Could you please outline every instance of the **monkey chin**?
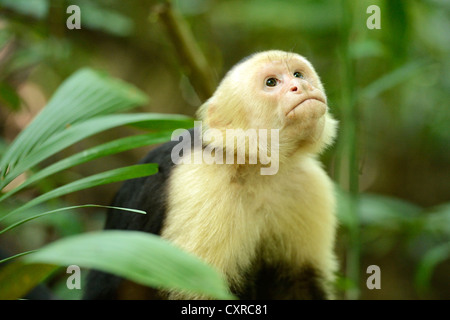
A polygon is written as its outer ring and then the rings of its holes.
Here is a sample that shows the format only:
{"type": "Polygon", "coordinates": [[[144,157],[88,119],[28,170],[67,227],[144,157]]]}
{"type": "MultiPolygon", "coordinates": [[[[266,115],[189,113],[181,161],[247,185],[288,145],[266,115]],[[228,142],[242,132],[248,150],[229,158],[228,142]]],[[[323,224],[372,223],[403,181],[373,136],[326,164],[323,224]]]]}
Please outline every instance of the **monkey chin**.
{"type": "Polygon", "coordinates": [[[315,153],[316,148],[314,146],[321,145],[321,142],[328,117],[327,110],[327,105],[322,101],[315,99],[307,99],[290,110],[285,116],[285,125],[282,131],[282,140],[287,141],[291,144],[294,149],[300,148],[301,149],[307,148],[307,149],[315,150],[311,152],[315,153]]]}
{"type": "Polygon", "coordinates": [[[327,109],[327,105],[322,101],[318,99],[314,98],[310,98],[303,101],[297,105],[292,108],[287,112],[286,116],[287,122],[304,122],[315,121],[320,118],[326,113],[327,109]]]}

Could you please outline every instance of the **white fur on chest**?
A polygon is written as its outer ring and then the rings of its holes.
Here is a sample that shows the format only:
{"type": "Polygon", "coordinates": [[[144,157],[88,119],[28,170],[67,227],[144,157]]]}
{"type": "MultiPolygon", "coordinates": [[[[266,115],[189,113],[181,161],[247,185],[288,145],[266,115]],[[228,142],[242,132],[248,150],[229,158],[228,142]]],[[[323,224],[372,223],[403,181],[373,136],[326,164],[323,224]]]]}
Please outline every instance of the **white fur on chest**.
{"type": "Polygon", "coordinates": [[[258,169],[243,170],[244,174],[231,178],[230,172],[234,172],[232,165],[220,165],[192,164],[176,166],[169,182],[167,216],[161,235],[183,249],[198,256],[224,273],[230,282],[239,283],[242,271],[249,267],[257,254],[262,254],[266,261],[282,261],[300,267],[306,263],[312,264],[324,273],[329,278],[334,268],[333,248],[335,231],[334,198],[331,182],[316,160],[309,158],[299,158],[286,165],[280,164],[280,171],[274,176],[261,176],[258,169]]]}

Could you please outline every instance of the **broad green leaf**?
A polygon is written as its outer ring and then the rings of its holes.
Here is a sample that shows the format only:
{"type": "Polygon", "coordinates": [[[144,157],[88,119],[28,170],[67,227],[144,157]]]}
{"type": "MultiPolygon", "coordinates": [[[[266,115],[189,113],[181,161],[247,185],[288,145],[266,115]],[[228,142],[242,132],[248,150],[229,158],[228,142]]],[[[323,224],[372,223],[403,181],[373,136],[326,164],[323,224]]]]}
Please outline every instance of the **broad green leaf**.
{"type": "Polygon", "coordinates": [[[24,262],[51,264],[63,266],[76,265],[80,267],[92,268],[118,275],[144,285],[159,288],[186,290],[221,299],[228,299],[232,298],[223,277],[215,270],[194,256],[184,252],[167,241],[155,235],[136,231],[119,231],[115,230],[89,233],[64,238],[48,245],[36,252],[23,257],[24,262]]]}
{"type": "Polygon", "coordinates": [[[69,168],[98,158],[147,145],[157,144],[169,140],[173,131],[165,131],[163,132],[158,132],[121,138],[83,151],[67,158],[65,158],[39,171],[30,177],[23,183],[2,196],[0,196],[0,202],[21,190],[34,183],[53,174],[69,168]]]}
{"type": "Polygon", "coordinates": [[[0,189],[1,189],[22,173],[52,155],[77,142],[92,135],[111,128],[134,122],[152,122],[156,129],[162,126],[172,126],[172,128],[183,127],[190,121],[187,116],[149,113],[147,114],[121,114],[109,115],[90,119],[78,124],[69,127],[63,131],[55,134],[45,142],[40,145],[39,148],[34,150],[20,161],[15,168],[11,169],[3,181],[0,182],[0,189]]]}
{"type": "Polygon", "coordinates": [[[366,193],[360,195],[359,208],[361,224],[388,226],[392,226],[399,223],[412,221],[412,219],[417,218],[423,209],[419,206],[401,199],[388,196],[366,193]]]}
{"type": "Polygon", "coordinates": [[[111,170],[97,174],[84,178],[78,180],[45,193],[35,198],[0,218],[0,222],[7,217],[16,214],[43,202],[59,197],[66,194],[101,185],[150,175],[157,173],[157,164],[142,164],[121,168],[111,170]]]}
{"type": "Polygon", "coordinates": [[[163,131],[172,130],[173,131],[178,128],[189,129],[194,127],[194,119],[186,117],[182,115],[168,115],[166,121],[157,122],[149,120],[132,122],[129,123],[129,126],[134,127],[141,129],[148,130],[165,130],[163,131]],[[170,122],[170,117],[181,117],[174,121],[170,122]]]}
{"type": "Polygon", "coordinates": [[[63,82],[47,105],[34,119],[26,129],[22,131],[10,146],[0,162],[0,176],[5,176],[6,172],[14,167],[17,162],[57,133],[65,130],[68,125],[73,126],[78,123],[94,117],[124,110],[147,103],[148,99],[145,95],[132,86],[119,80],[111,78],[89,69],[82,69],[63,82]]]}
{"type": "MultiPolygon", "coordinates": [[[[374,194],[367,193],[363,193],[358,196],[357,205],[359,220],[358,224],[365,225],[378,225],[393,226],[405,222],[412,221],[412,219],[418,218],[420,213],[423,209],[415,204],[397,198],[374,194]]],[[[352,224],[352,218],[349,214],[350,196],[347,192],[337,188],[336,193],[338,197],[338,216],[342,225],[348,226],[352,224]]]]}

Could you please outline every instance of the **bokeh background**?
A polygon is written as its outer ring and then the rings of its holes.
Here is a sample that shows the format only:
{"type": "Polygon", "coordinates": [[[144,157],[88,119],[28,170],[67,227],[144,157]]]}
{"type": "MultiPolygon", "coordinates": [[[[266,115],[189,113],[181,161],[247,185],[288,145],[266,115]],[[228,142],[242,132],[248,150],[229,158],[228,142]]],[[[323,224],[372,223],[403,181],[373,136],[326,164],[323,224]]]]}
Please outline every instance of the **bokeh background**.
{"type": "MultiPolygon", "coordinates": [[[[172,0],[173,6],[207,63],[214,86],[229,68],[244,57],[256,51],[278,49],[300,53],[313,63],[325,86],[331,111],[340,122],[338,142],[322,156],[325,167],[335,182],[340,196],[340,224],[337,247],[341,268],[337,285],[339,298],[380,299],[450,299],[450,45],[450,2],[442,0],[378,0],[342,1],[334,0],[274,1],[172,0]],[[366,268],[375,264],[381,269],[381,289],[368,290],[366,268]],[[373,15],[365,10],[374,4],[380,8],[380,29],[369,29],[365,23],[373,15]]],[[[137,86],[150,97],[150,103],[136,111],[184,114],[193,116],[204,98],[195,85],[195,75],[179,54],[178,43],[170,37],[170,28],[158,14],[164,1],[140,0],[72,0],[0,0],[0,150],[5,148],[45,105],[62,81],[81,68],[87,67],[102,71],[137,86]],[[73,3],[81,8],[81,30],[68,30],[66,8],[73,3]]],[[[101,228],[104,216],[102,211],[92,209],[72,214],[66,213],[36,220],[0,237],[0,246],[13,253],[36,248],[61,237],[101,228]]],[[[108,169],[135,164],[150,148],[140,148],[71,169],[49,178],[17,197],[16,201],[25,201],[74,179],[108,169]]],[[[119,184],[112,184],[69,195],[56,201],[65,205],[89,203],[108,204],[119,184]]],[[[134,133],[135,129],[121,128],[87,139],[63,151],[58,158],[114,138],[134,133]]],[[[48,283],[58,293],[58,280],[48,283]]]]}

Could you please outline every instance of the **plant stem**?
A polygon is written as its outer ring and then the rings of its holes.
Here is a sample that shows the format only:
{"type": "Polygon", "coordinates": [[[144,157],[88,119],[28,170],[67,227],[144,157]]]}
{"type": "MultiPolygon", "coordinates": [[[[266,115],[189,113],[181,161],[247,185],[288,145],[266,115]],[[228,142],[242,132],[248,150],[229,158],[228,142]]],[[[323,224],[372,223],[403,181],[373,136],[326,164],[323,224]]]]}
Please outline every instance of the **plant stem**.
{"type": "Polygon", "coordinates": [[[339,143],[338,150],[339,163],[338,172],[339,176],[338,180],[343,187],[348,190],[349,196],[349,202],[348,213],[351,218],[351,222],[349,226],[349,235],[346,256],[346,265],[345,276],[352,282],[353,287],[345,292],[347,299],[357,299],[359,295],[360,241],[358,207],[359,186],[358,149],[358,110],[356,104],[354,69],[354,63],[350,55],[350,39],[352,35],[352,26],[353,18],[351,1],[347,0],[341,0],[342,19],[341,38],[339,50],[339,55],[341,68],[341,115],[342,119],[341,136],[339,143]]]}
{"type": "Polygon", "coordinates": [[[211,97],[214,92],[217,82],[205,57],[200,49],[189,27],[184,19],[177,11],[173,9],[171,2],[167,0],[155,8],[155,12],[165,26],[169,36],[181,61],[190,73],[189,78],[199,98],[203,101],[211,97]]]}

